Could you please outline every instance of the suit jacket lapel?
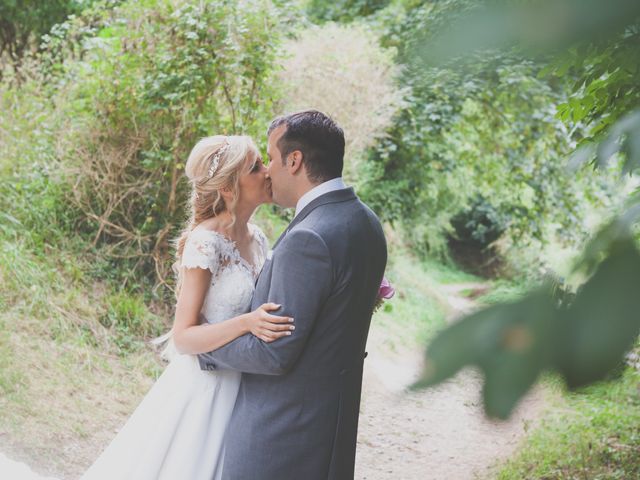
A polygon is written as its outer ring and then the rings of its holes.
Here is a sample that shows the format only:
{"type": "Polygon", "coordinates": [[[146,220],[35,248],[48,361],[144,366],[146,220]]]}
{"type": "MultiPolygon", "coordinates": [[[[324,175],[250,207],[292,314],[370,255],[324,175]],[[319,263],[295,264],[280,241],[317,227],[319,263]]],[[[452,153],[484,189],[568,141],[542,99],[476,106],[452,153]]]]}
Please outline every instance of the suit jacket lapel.
{"type": "Polygon", "coordinates": [[[281,234],[277,240],[274,244],[272,250],[276,248],[285,235],[288,231],[289,227],[290,226],[292,222],[287,226],[287,227],[281,234]]]}
{"type": "Polygon", "coordinates": [[[290,230],[307,216],[316,208],[322,205],[333,203],[343,202],[349,200],[357,199],[353,187],[348,188],[332,191],[318,197],[313,200],[299,212],[299,213],[291,222],[275,243],[272,249],[275,249],[290,230]]]}

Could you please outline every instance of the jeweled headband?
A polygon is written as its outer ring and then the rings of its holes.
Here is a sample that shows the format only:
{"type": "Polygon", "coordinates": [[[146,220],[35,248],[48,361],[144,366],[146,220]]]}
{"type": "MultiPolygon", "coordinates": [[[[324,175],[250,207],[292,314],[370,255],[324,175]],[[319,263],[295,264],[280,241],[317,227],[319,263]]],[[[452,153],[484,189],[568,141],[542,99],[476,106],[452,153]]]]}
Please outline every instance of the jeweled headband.
{"type": "Polygon", "coordinates": [[[209,179],[213,177],[218,168],[220,162],[221,156],[229,149],[230,145],[226,137],[225,137],[224,141],[224,145],[214,152],[212,156],[211,163],[208,171],[207,178],[209,179]]]}

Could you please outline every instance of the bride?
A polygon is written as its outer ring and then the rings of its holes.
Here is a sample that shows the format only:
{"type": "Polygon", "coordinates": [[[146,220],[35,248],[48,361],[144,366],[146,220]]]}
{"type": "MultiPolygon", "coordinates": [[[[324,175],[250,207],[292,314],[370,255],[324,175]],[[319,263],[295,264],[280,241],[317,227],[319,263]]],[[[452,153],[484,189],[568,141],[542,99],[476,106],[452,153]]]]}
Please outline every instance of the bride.
{"type": "Polygon", "coordinates": [[[265,260],[268,247],[266,238],[259,228],[247,222],[257,207],[272,200],[265,167],[252,140],[245,136],[213,136],[202,139],[193,149],[186,164],[186,174],[192,186],[190,223],[177,242],[178,294],[176,312],[169,345],[178,352],[113,441],[83,476],[84,480],[132,480],[217,479],[221,476],[225,432],[238,392],[240,373],[235,371],[201,371],[195,354],[214,350],[245,334],[251,333],[267,343],[292,333],[293,319],[268,314],[280,306],[267,303],[248,314],[255,281],[265,260]]]}

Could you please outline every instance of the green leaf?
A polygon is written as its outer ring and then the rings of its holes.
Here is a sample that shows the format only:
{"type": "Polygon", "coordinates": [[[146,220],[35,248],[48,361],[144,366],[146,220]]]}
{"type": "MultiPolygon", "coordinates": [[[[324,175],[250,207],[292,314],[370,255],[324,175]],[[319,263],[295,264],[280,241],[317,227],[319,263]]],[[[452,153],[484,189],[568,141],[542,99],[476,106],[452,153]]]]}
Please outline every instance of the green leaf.
{"type": "Polygon", "coordinates": [[[487,414],[505,419],[515,406],[518,400],[530,387],[544,368],[551,362],[552,358],[548,337],[554,323],[554,307],[547,290],[541,290],[518,302],[490,307],[474,314],[453,325],[436,337],[427,350],[426,366],[422,377],[413,387],[418,388],[436,384],[454,375],[464,366],[477,365],[485,375],[484,397],[487,414]]]}
{"type": "Polygon", "coordinates": [[[543,370],[557,370],[566,380],[569,388],[577,388],[602,379],[623,361],[624,355],[636,340],[640,331],[640,255],[632,238],[621,234],[635,211],[631,208],[625,217],[608,228],[599,238],[598,254],[607,251],[607,256],[600,264],[593,275],[578,292],[572,304],[567,307],[556,305],[550,289],[544,288],[531,293],[518,302],[496,305],[471,315],[441,332],[428,347],[424,372],[413,388],[419,388],[437,384],[454,375],[464,367],[474,365],[481,369],[485,377],[483,392],[485,409],[488,415],[506,419],[519,400],[529,389],[543,370]]]}
{"type": "Polygon", "coordinates": [[[570,157],[568,163],[568,169],[574,172],[576,171],[585,164],[592,158],[594,154],[594,150],[593,145],[587,144],[579,147],[570,157]]]}
{"type": "Polygon", "coordinates": [[[614,244],[611,255],[603,261],[593,276],[580,291],[571,307],[562,318],[562,327],[556,349],[557,357],[556,366],[566,379],[570,388],[576,388],[604,378],[607,373],[621,363],[625,352],[632,346],[640,331],[640,255],[631,238],[614,244]]]}

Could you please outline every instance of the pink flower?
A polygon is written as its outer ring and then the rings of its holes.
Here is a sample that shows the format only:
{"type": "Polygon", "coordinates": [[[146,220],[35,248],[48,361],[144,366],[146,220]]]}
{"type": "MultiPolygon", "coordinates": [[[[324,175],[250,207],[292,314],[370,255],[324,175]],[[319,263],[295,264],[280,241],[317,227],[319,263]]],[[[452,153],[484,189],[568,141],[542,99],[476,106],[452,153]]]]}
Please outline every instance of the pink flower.
{"type": "Polygon", "coordinates": [[[395,293],[395,290],[390,283],[386,277],[383,277],[381,284],[379,288],[378,297],[382,299],[389,299],[393,297],[395,293]]]}

